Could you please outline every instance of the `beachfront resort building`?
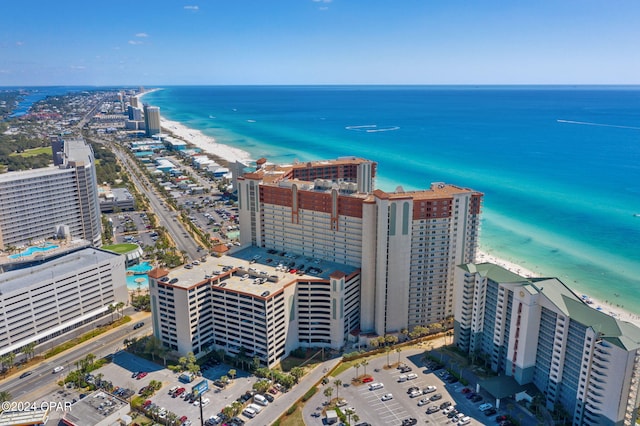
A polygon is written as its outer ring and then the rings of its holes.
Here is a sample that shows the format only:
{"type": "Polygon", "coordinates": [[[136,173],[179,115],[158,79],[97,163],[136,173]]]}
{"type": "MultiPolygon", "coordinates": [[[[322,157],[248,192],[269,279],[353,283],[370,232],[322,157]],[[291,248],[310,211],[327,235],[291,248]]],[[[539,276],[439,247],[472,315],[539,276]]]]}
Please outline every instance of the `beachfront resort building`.
{"type": "Polygon", "coordinates": [[[455,344],[463,351],[477,358],[484,359],[493,371],[503,375],[498,381],[504,379],[500,386],[495,386],[493,393],[498,394],[505,389],[517,389],[508,382],[520,385],[533,384],[543,395],[547,408],[564,407],[574,425],[634,425],[640,403],[638,393],[640,381],[640,328],[593,308],[556,278],[526,278],[493,264],[470,264],[457,266],[455,277],[455,344]]]}
{"type": "Polygon", "coordinates": [[[157,134],[161,133],[160,107],[145,105],[144,108],[144,117],[146,133],[147,137],[152,137],[157,134]]]}
{"type": "Polygon", "coordinates": [[[358,267],[311,260],[307,270],[292,273],[287,265],[301,261],[302,257],[281,255],[271,250],[249,247],[232,255],[174,270],[155,269],[148,273],[154,335],[167,347],[181,355],[192,352],[199,357],[212,350],[222,349],[231,356],[243,357],[250,364],[257,357],[261,365],[274,366],[293,350],[302,346],[337,348],[343,346],[348,334],[359,324],[359,297],[360,277],[358,267]]]}
{"type": "MultiPolygon", "coordinates": [[[[24,171],[9,172],[0,175],[0,249],[15,248],[55,237],[69,239],[86,239],[99,248],[101,244],[101,225],[94,157],[91,147],[82,140],[64,140],[60,151],[53,152],[57,166],[24,171]]],[[[52,146],[61,146],[57,143],[52,146]]]]}
{"type": "Polygon", "coordinates": [[[241,243],[315,259],[347,265],[360,269],[360,323],[357,328],[363,333],[383,335],[412,329],[416,326],[445,321],[453,316],[453,278],[455,265],[475,260],[480,222],[482,193],[443,183],[434,183],[429,190],[387,192],[375,188],[376,163],[365,159],[345,157],[334,160],[298,163],[291,165],[271,165],[262,160],[256,170],[239,178],[237,184],[241,243]]]}
{"type": "Polygon", "coordinates": [[[25,345],[34,342],[38,345],[67,334],[108,314],[108,305],[128,301],[125,270],[125,257],[92,247],[88,241],[60,242],[37,246],[12,255],[4,254],[0,257],[0,356],[11,352],[18,353],[25,345]]]}

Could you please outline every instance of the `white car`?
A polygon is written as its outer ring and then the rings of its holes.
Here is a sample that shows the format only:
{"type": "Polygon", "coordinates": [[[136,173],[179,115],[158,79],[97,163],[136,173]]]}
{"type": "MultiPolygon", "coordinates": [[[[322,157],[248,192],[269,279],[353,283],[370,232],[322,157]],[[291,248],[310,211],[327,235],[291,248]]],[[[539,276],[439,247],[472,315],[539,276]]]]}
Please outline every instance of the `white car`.
{"type": "Polygon", "coordinates": [[[492,404],[488,403],[483,403],[477,408],[482,412],[483,412],[492,408],[493,408],[492,404]]]}
{"type": "Polygon", "coordinates": [[[381,398],[382,401],[387,401],[393,399],[393,395],[390,393],[386,393],[388,394],[384,394],[381,398]]]}
{"type": "Polygon", "coordinates": [[[420,407],[425,405],[429,403],[431,401],[427,398],[424,398],[419,401],[418,401],[417,405],[420,407]]]}
{"type": "Polygon", "coordinates": [[[53,370],[53,374],[55,374],[61,372],[64,368],[64,366],[56,366],[53,370]]]}
{"type": "Polygon", "coordinates": [[[459,420],[457,424],[460,425],[460,426],[469,424],[471,421],[470,417],[466,416],[459,420]]]}
{"type": "Polygon", "coordinates": [[[456,408],[452,405],[450,406],[445,408],[442,413],[446,415],[447,415],[455,409],[456,408]]]}
{"type": "Polygon", "coordinates": [[[425,387],[422,392],[424,393],[422,394],[426,394],[434,392],[437,390],[437,387],[435,386],[430,385],[430,386],[425,387]]]}
{"type": "Polygon", "coordinates": [[[410,398],[416,398],[422,396],[422,392],[418,391],[420,390],[415,390],[417,391],[414,391],[409,394],[410,398]]]}

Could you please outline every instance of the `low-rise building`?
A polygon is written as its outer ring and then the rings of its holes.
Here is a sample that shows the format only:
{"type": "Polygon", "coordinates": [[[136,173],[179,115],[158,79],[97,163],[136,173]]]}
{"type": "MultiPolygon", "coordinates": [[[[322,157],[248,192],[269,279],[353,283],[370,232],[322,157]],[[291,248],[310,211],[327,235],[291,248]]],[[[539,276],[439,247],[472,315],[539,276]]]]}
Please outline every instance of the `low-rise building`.
{"type": "Polygon", "coordinates": [[[131,410],[130,403],[115,396],[102,391],[96,391],[79,400],[70,406],[61,420],[61,424],[69,426],[84,426],[88,425],[97,426],[106,426],[130,424],[131,420],[128,414],[131,410]]]}

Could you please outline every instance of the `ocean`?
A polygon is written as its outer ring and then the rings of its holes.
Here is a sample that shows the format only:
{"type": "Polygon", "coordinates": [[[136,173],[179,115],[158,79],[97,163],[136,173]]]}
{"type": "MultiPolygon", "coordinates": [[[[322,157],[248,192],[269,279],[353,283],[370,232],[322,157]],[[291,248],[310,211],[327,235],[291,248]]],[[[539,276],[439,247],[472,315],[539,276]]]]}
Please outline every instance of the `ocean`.
{"type": "Polygon", "coordinates": [[[429,188],[431,182],[447,182],[485,193],[480,247],[483,251],[519,264],[542,275],[557,277],[576,291],[640,314],[640,110],[640,87],[596,86],[256,86],[167,87],[144,96],[143,101],[160,107],[162,116],[213,136],[217,141],[248,151],[254,159],[265,157],[270,161],[281,163],[334,158],[349,155],[365,157],[378,162],[377,186],[389,192],[400,186],[406,190],[429,188]]]}

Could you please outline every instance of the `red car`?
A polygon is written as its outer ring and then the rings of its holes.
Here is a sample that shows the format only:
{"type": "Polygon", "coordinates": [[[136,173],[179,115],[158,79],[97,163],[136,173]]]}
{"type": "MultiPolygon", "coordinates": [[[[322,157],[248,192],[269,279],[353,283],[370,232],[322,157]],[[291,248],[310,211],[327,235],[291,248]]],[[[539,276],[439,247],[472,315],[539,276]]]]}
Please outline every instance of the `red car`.
{"type": "Polygon", "coordinates": [[[373,381],[373,377],[371,376],[367,376],[369,377],[365,377],[362,381],[364,383],[374,382],[373,381]]]}
{"type": "Polygon", "coordinates": [[[146,372],[141,372],[136,376],[136,380],[137,378],[138,380],[143,378],[147,376],[148,373],[146,372]]]}
{"type": "Polygon", "coordinates": [[[187,421],[188,417],[186,416],[182,416],[179,420],[180,423],[183,423],[187,421]]]}
{"type": "Polygon", "coordinates": [[[143,403],[142,408],[145,408],[149,406],[149,404],[150,406],[152,402],[151,400],[147,400],[143,403]]]}
{"type": "Polygon", "coordinates": [[[471,389],[467,387],[464,388],[460,391],[464,394],[470,393],[471,391],[471,389]]]}
{"type": "Polygon", "coordinates": [[[184,387],[180,387],[182,388],[177,389],[173,395],[174,398],[176,398],[180,396],[186,389],[184,387]]]}

